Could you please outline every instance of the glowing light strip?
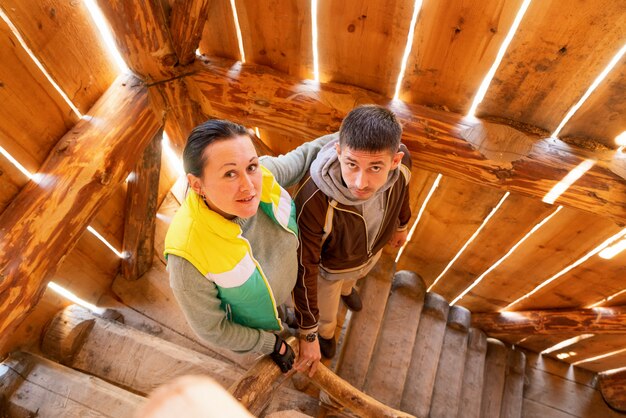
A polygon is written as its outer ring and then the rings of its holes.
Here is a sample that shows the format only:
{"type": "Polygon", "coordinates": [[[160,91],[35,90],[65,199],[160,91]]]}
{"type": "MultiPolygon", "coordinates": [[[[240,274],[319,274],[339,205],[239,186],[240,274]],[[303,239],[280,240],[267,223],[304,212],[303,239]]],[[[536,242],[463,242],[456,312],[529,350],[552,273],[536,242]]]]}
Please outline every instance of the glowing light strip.
{"type": "Polygon", "coordinates": [[[260,131],[258,127],[253,128],[255,129],[255,133],[258,138],[261,139],[261,136],[260,131]]]}
{"type": "Polygon", "coordinates": [[[590,169],[596,164],[596,160],[592,159],[586,159],[573,169],[559,182],[543,197],[542,201],[546,203],[553,204],[559,196],[560,196],[575,182],[590,169]]]}
{"type": "Polygon", "coordinates": [[[432,186],[419,211],[414,223],[411,228],[407,236],[407,240],[400,249],[396,258],[395,261],[397,263],[405,248],[408,243],[411,239],[430,199],[434,193],[437,188],[442,177],[442,174],[438,174],[432,186]]]}
{"type": "Polygon", "coordinates": [[[621,48],[591,85],[580,99],[568,112],[551,136],[554,137],[558,137],[558,135],[564,126],[583,104],[609,73],[621,59],[626,52],[626,43],[621,48]]]}
{"type": "Polygon", "coordinates": [[[578,362],[571,363],[572,366],[576,366],[580,364],[594,361],[613,356],[621,353],[626,352],[626,348],[618,350],[617,350],[601,355],[578,361],[578,362]]]}
{"type": "Polygon", "coordinates": [[[617,368],[611,369],[601,372],[601,374],[606,375],[614,374],[620,372],[626,371],[626,367],[621,367],[617,368]]]}
{"type": "Polygon", "coordinates": [[[17,28],[13,24],[5,13],[3,8],[0,7],[0,18],[7,24],[25,52],[29,55],[32,60],[53,87],[61,96],[66,103],[79,118],[81,118],[82,114],[51,76],[23,39],[17,28]]]}
{"type": "Polygon", "coordinates": [[[595,308],[604,303],[609,301],[622,294],[626,293],[626,288],[622,290],[617,292],[597,302],[586,307],[587,308],[595,308]]]}
{"type": "Polygon", "coordinates": [[[319,67],[318,41],[317,8],[318,10],[318,0],[311,0],[311,9],[312,31],[312,43],[313,63],[313,67],[314,80],[320,82],[319,67]]]}
{"type": "Polygon", "coordinates": [[[114,247],[100,234],[92,227],[88,225],[87,230],[90,232],[95,236],[102,242],[113,252],[120,258],[125,258],[125,255],[120,252],[114,247]]]}
{"type": "Polygon", "coordinates": [[[503,256],[484,272],[467,288],[450,303],[450,305],[453,305],[461,299],[483,280],[486,275],[496,268],[516,250],[522,243],[539,229],[557,214],[562,208],[560,205],[557,209],[538,223],[521,239],[503,256]]]}
{"type": "Polygon", "coordinates": [[[620,147],[620,149],[623,149],[626,144],[626,131],[623,131],[615,137],[614,142],[615,140],[616,145],[620,147]]]}
{"type": "Polygon", "coordinates": [[[239,49],[240,50],[241,62],[244,63],[246,62],[244,49],[242,35],[238,19],[237,8],[236,10],[235,0],[230,0],[231,8],[232,10],[237,37],[239,49]]]}
{"type": "Polygon", "coordinates": [[[412,49],[412,46],[417,19],[422,6],[422,0],[415,0],[413,13],[408,34],[407,37],[407,41],[401,64],[400,71],[397,80],[394,96],[394,100],[399,99],[400,90],[406,69],[407,62],[412,49]]]}
{"type": "Polygon", "coordinates": [[[58,294],[75,303],[79,305],[84,307],[92,312],[101,315],[107,310],[98,307],[80,298],[73,293],[59,285],[54,282],[49,282],[47,286],[49,288],[58,294]]]}
{"type": "Polygon", "coordinates": [[[548,354],[562,349],[594,336],[594,334],[583,334],[578,336],[565,340],[559,343],[540,352],[540,355],[548,354]]]}
{"type": "Polygon", "coordinates": [[[623,251],[626,250],[626,239],[622,239],[622,240],[615,244],[602,250],[598,255],[602,258],[605,259],[611,259],[623,251]]]}
{"type": "Polygon", "coordinates": [[[167,159],[177,172],[179,176],[185,176],[186,172],[185,174],[183,163],[171,146],[170,143],[169,138],[164,131],[162,139],[162,149],[165,153],[167,159]]]}
{"type": "Polygon", "coordinates": [[[88,10],[94,22],[107,49],[109,55],[116,65],[120,73],[128,72],[129,70],[117,47],[117,45],[101,10],[93,0],[84,0],[84,3],[88,10]]]}
{"type": "Polygon", "coordinates": [[[606,240],[601,244],[575,262],[569,265],[536,287],[530,292],[524,295],[508,305],[499,311],[502,312],[508,310],[513,306],[517,304],[523,300],[528,298],[549,284],[586,261],[590,258],[595,255],[614,242],[622,238],[626,233],[626,228],[606,240]]]}
{"type": "Polygon", "coordinates": [[[0,147],[0,154],[1,154],[19,170],[23,174],[30,180],[35,176],[31,173],[21,164],[10,154],[1,146],[0,147]]]}
{"type": "Polygon", "coordinates": [[[468,113],[468,116],[474,116],[478,105],[482,102],[495,73],[501,62],[521,22],[523,17],[531,2],[531,0],[525,0],[518,11],[513,23],[502,44],[501,45],[495,60],[481,84],[474,99],[471,107],[468,113]]]}
{"type": "Polygon", "coordinates": [[[454,263],[461,255],[465,250],[478,235],[486,225],[492,217],[499,209],[504,202],[510,194],[508,191],[503,196],[498,203],[487,216],[479,227],[469,239],[468,239],[460,250],[448,264],[435,280],[428,289],[428,291],[432,291],[433,288],[451,267],[454,263]]]}

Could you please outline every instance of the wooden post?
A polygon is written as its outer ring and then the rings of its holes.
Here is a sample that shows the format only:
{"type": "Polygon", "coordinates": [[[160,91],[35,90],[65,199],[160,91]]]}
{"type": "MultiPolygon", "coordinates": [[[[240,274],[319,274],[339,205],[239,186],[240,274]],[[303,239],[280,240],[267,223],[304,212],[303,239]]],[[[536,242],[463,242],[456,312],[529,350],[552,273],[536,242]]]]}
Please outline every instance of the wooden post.
{"type": "Polygon", "coordinates": [[[485,363],[483,392],[481,403],[481,417],[486,418],[499,418],[505,382],[505,375],[508,349],[502,342],[489,338],[487,341],[487,351],[485,363]]]}
{"type": "Polygon", "coordinates": [[[179,65],[186,65],[194,61],[198,47],[209,11],[210,0],[174,0],[172,7],[170,30],[173,46],[178,57],[178,61],[179,65]]]}
{"type": "Polygon", "coordinates": [[[364,392],[393,408],[399,408],[412,354],[423,305],[426,287],[421,277],[415,273],[404,270],[398,272],[394,275],[391,292],[389,297],[376,346],[367,375],[364,387],[364,392]]]}
{"type": "Polygon", "coordinates": [[[160,131],[146,148],[141,159],[129,177],[127,193],[123,246],[122,275],[128,280],[136,280],[150,269],[154,256],[155,217],[157,212],[158,196],[158,187],[160,175],[162,130],[160,131]]]}
{"type": "Polygon", "coordinates": [[[423,310],[420,321],[405,384],[400,409],[422,418],[428,417],[436,375],[438,365],[446,328],[446,322],[449,311],[449,305],[443,297],[434,293],[426,293],[423,310]]]}
{"type": "Polygon", "coordinates": [[[496,312],[474,314],[472,320],[472,326],[479,328],[490,334],[544,335],[586,333],[603,334],[626,333],[626,306],[621,306],[587,309],[571,309],[506,312],[502,313],[496,312]]]}
{"type": "Polygon", "coordinates": [[[462,389],[460,398],[462,407],[458,411],[457,418],[480,418],[482,393],[483,391],[485,358],[487,347],[487,337],[483,332],[475,328],[471,328],[469,332],[468,341],[468,349],[464,368],[462,389]]]}
{"type": "Polygon", "coordinates": [[[32,181],[26,185],[0,217],[0,287],[0,340],[12,332],[39,300],[50,276],[73,247],[102,204],[124,180],[136,163],[136,159],[160,128],[160,123],[148,105],[147,90],[133,76],[124,76],[116,81],[94,106],[89,116],[85,117],[61,139],[39,171],[37,182],[32,181]]]}
{"type": "Polygon", "coordinates": [[[505,383],[500,414],[500,418],[522,418],[522,407],[526,358],[524,353],[518,350],[510,350],[508,356],[507,362],[505,383]]]}
{"type": "Polygon", "coordinates": [[[375,347],[385,309],[395,267],[395,254],[386,247],[376,265],[364,280],[360,292],[363,303],[363,311],[353,313],[346,333],[344,347],[337,368],[339,376],[358,389],[362,389],[375,347]]]}

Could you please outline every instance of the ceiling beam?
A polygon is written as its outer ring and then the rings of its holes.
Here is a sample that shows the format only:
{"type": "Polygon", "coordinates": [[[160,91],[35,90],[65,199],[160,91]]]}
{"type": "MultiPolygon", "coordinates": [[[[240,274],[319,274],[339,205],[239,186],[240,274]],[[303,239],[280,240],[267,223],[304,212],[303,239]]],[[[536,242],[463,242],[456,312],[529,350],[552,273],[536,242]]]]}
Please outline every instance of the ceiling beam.
{"type": "Polygon", "coordinates": [[[612,408],[619,412],[626,413],[626,371],[621,371],[611,374],[599,374],[599,389],[605,402],[612,408]]]}
{"type": "Polygon", "coordinates": [[[175,0],[172,6],[170,29],[172,43],[178,57],[179,65],[186,65],[193,62],[201,39],[203,30],[209,13],[210,0],[175,0]]]}
{"type": "Polygon", "coordinates": [[[588,333],[601,334],[619,334],[626,333],[626,305],[607,308],[577,309],[567,310],[543,310],[512,312],[472,313],[472,326],[481,329],[490,335],[499,334],[535,335],[588,333]]]}
{"type": "Polygon", "coordinates": [[[195,112],[199,108],[206,117],[227,118],[246,125],[275,130],[303,142],[338,130],[343,117],[356,105],[367,103],[378,103],[395,111],[404,126],[403,141],[412,153],[413,163],[421,168],[453,177],[514,192],[541,199],[573,169],[586,159],[597,159],[595,165],[561,195],[556,203],[612,218],[623,225],[626,220],[626,182],[608,168],[610,162],[589,151],[574,148],[554,138],[544,138],[520,132],[507,126],[494,124],[457,114],[392,100],[361,88],[340,84],[303,81],[258,65],[235,63],[230,60],[203,57],[194,68],[195,73],[184,76],[186,91],[181,95],[180,80],[164,83],[162,89],[176,91],[165,95],[176,99],[179,112],[186,113],[185,109],[195,112]]]}
{"type": "Polygon", "coordinates": [[[92,108],[57,144],[33,180],[25,186],[0,217],[0,327],[0,345],[11,334],[42,296],[50,277],[74,246],[101,206],[127,177],[145,148],[161,127],[161,120],[157,118],[148,103],[147,88],[133,76],[119,77],[92,108]]]}

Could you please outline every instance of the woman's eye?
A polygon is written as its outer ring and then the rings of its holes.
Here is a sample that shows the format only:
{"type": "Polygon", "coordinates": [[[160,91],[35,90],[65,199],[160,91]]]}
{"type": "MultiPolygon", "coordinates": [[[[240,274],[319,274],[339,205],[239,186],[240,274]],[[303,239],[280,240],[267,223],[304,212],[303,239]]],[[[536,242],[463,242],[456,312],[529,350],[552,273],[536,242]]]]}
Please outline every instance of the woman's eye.
{"type": "Polygon", "coordinates": [[[250,164],[252,165],[248,166],[248,170],[249,172],[253,172],[257,171],[258,167],[258,165],[256,164],[250,164]]]}
{"type": "Polygon", "coordinates": [[[234,178],[236,175],[237,174],[233,171],[229,171],[225,173],[224,177],[229,178],[234,178]]]}

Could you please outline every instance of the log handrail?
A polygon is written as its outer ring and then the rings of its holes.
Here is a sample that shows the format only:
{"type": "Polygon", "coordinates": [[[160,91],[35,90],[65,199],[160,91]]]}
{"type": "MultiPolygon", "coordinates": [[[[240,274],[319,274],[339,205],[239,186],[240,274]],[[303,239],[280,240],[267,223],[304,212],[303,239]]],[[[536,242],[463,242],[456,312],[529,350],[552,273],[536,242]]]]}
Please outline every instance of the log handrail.
{"type": "MultiPolygon", "coordinates": [[[[254,415],[260,414],[270,401],[275,389],[288,378],[296,372],[293,370],[283,375],[278,367],[268,356],[264,356],[251,367],[245,375],[231,386],[228,391],[254,415]]],[[[370,396],[362,392],[338,376],[321,363],[319,363],[315,374],[311,379],[313,383],[335,400],[355,413],[362,416],[414,418],[414,416],[392,408],[382,403],[370,396]]],[[[286,339],[297,354],[298,345],[294,336],[286,339]]]]}

